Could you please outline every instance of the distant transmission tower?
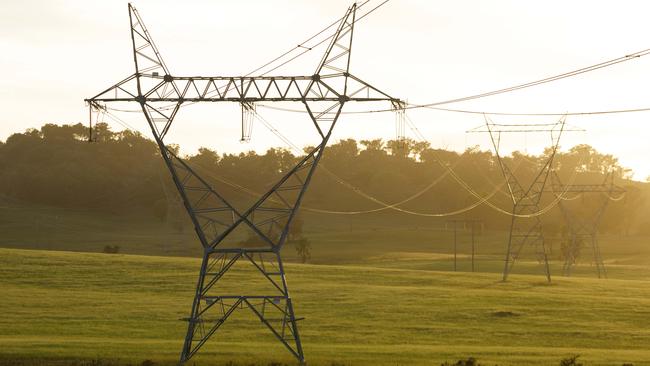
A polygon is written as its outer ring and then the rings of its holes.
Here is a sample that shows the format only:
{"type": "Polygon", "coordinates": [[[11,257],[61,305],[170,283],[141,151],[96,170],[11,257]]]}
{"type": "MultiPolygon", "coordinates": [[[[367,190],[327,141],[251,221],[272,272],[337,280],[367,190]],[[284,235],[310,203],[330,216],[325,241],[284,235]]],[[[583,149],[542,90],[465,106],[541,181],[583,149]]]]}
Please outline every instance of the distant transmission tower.
{"type": "MultiPolygon", "coordinates": [[[[598,194],[602,197],[595,211],[591,215],[585,214],[581,214],[572,209],[562,200],[559,201],[559,206],[561,210],[569,231],[569,243],[565,249],[564,257],[563,274],[566,276],[571,276],[573,267],[577,262],[583,239],[587,239],[591,245],[593,260],[598,278],[606,278],[607,274],[601,253],[597,238],[599,224],[608,205],[615,195],[622,197],[626,191],[622,188],[615,185],[613,181],[614,176],[611,172],[607,174],[601,184],[562,184],[557,172],[554,171],[552,178],[552,190],[555,194],[574,193],[581,195],[588,193],[594,193],[598,194]]],[[[591,202],[597,202],[596,199],[591,202]]]]}
{"type": "Polygon", "coordinates": [[[516,261],[520,256],[524,247],[533,246],[538,262],[543,266],[543,270],[548,282],[551,282],[551,276],[540,216],[540,203],[559,143],[565,124],[565,116],[553,124],[521,124],[513,125],[492,123],[486,116],[485,123],[486,130],[471,130],[467,132],[485,132],[489,133],[499,165],[509,190],[513,205],[509,235],[502,280],[506,281],[516,261]],[[532,132],[544,132],[550,134],[551,142],[551,149],[549,155],[540,167],[532,182],[528,185],[522,184],[500,154],[501,134],[506,133],[530,133],[532,132]]]}
{"type": "MultiPolygon", "coordinates": [[[[181,364],[189,360],[238,308],[249,308],[298,361],[304,364],[304,356],[292,303],[288,289],[280,253],[286,241],[290,226],[343,108],[347,102],[388,101],[397,111],[404,108],[404,102],[390,96],[349,73],[356,5],[349,8],[342,19],[313,76],[219,76],[191,77],[173,76],[169,71],[137,11],[129,4],[129,13],[135,73],[91,98],[86,99],[91,109],[110,102],[137,102],[140,106],[204,250],[196,292],[192,303],[186,335],[180,358],[181,364]],[[163,142],[171,127],[172,122],[183,104],[197,102],[233,102],[241,104],[246,111],[255,102],[298,102],[303,104],[321,141],[303,157],[248,208],[240,211],[163,142]],[[245,292],[252,282],[238,283],[239,292],[225,294],[223,287],[217,286],[224,275],[240,259],[248,263],[272,289],[273,293],[253,291],[245,292]],[[264,245],[255,247],[238,245],[234,235],[236,229],[243,226],[264,245]]],[[[250,128],[242,133],[242,141],[250,137],[250,128]]]]}

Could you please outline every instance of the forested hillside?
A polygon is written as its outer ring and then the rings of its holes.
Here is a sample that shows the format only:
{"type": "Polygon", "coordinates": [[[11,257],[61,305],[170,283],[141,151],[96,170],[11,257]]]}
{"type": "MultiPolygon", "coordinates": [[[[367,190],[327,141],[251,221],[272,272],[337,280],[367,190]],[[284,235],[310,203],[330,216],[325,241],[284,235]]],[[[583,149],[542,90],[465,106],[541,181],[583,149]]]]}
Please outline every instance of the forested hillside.
{"type": "MultiPolygon", "coordinates": [[[[494,209],[511,210],[511,202],[498,164],[492,152],[470,149],[462,153],[432,148],[424,143],[346,139],[334,143],[327,149],[304,202],[303,211],[326,216],[363,211],[394,217],[398,220],[427,216],[432,220],[445,220],[450,217],[480,219],[490,228],[506,228],[510,218],[494,209]],[[434,215],[455,212],[459,214],[436,219],[434,215]],[[488,197],[487,203],[477,204],[477,196],[488,197]],[[399,203],[394,209],[384,205],[399,203]]],[[[38,130],[32,129],[10,136],[0,147],[0,192],[7,205],[27,203],[57,207],[90,209],[113,214],[138,213],[156,220],[170,220],[177,195],[153,141],[131,131],[112,132],[105,123],[95,127],[96,142],[87,142],[87,128],[80,124],[63,126],[47,124],[38,130]]],[[[646,183],[628,181],[629,171],[619,165],[615,157],[599,153],[586,144],[564,149],[556,157],[554,165],[564,183],[601,183],[608,171],[614,172],[616,184],[627,189],[626,198],[610,203],[601,227],[603,231],[618,233],[645,233],[650,223],[644,216],[648,191],[646,183]]],[[[264,191],[268,185],[289,169],[298,158],[285,148],[269,149],[264,155],[251,152],[235,155],[202,148],[195,155],[185,156],[187,162],[220,190],[242,204],[264,191]]],[[[524,183],[530,181],[547,157],[514,153],[505,159],[524,183]]],[[[560,210],[551,208],[544,216],[545,229],[556,233],[563,228],[560,210]]],[[[570,199],[584,210],[589,210],[605,197],[598,195],[580,197],[567,194],[563,198],[570,199]]],[[[558,199],[550,192],[541,204],[549,208],[558,199]]]]}

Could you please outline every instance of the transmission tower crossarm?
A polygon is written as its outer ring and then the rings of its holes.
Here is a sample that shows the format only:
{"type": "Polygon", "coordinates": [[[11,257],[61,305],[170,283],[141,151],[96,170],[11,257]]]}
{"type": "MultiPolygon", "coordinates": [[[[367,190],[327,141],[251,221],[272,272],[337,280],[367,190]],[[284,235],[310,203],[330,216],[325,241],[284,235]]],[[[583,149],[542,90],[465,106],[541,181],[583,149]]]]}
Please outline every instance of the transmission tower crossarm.
{"type": "Polygon", "coordinates": [[[403,103],[398,99],[391,96],[359,78],[348,73],[341,73],[332,75],[292,76],[212,76],[180,77],[143,74],[139,76],[135,74],[108,88],[91,98],[85,99],[86,102],[167,102],[172,103],[195,102],[279,102],[330,101],[375,102],[388,101],[394,103],[403,103]],[[153,86],[139,93],[133,81],[146,78],[153,82],[153,86]],[[339,90],[332,84],[347,77],[349,92],[339,90]],[[177,85],[179,92],[175,91],[172,85],[177,85]]]}

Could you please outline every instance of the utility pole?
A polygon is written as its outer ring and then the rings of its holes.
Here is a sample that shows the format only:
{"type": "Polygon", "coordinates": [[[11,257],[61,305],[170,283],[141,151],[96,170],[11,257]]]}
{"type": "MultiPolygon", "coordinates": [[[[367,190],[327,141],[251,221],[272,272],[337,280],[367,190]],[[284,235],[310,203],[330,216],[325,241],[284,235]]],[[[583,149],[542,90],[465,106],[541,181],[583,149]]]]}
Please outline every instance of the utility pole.
{"type": "Polygon", "coordinates": [[[454,220],[454,272],[458,271],[457,270],[457,221],[454,220]]]}
{"type": "Polygon", "coordinates": [[[458,219],[451,219],[453,220],[448,220],[445,224],[445,229],[446,231],[449,224],[453,224],[453,269],[455,273],[457,270],[457,225],[459,221],[458,219]]]}
{"type": "Polygon", "coordinates": [[[453,219],[449,220],[445,223],[445,227],[446,231],[449,225],[449,224],[453,224],[453,250],[454,272],[458,271],[458,238],[459,224],[463,223],[462,224],[462,231],[466,232],[469,224],[470,228],[471,250],[470,254],[471,260],[471,264],[472,272],[475,272],[475,239],[476,241],[475,224],[479,223],[483,224],[481,220],[471,219],[453,219]]]}
{"type": "Polygon", "coordinates": [[[471,224],[471,264],[472,272],[475,272],[475,221],[472,221],[471,224]]]}

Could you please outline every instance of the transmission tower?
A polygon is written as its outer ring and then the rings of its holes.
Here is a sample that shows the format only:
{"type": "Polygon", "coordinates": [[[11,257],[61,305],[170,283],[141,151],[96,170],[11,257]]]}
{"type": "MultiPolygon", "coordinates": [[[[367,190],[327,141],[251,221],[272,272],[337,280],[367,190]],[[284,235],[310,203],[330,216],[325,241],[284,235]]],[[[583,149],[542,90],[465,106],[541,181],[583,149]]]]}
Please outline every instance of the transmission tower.
{"type": "MultiPolygon", "coordinates": [[[[404,103],[349,73],[356,5],[351,6],[342,18],[315,72],[306,76],[217,76],[195,77],[175,76],[170,73],[136,9],[128,4],[135,73],[87,100],[91,109],[113,102],[135,102],[139,104],[203,248],[202,263],[189,317],[187,331],[180,357],[181,365],[192,358],[236,310],[242,308],[249,308],[299,362],[305,362],[293,304],[290,296],[280,252],[286,242],[290,226],[345,104],[349,102],[387,101],[397,110],[404,109],[404,103]],[[244,210],[237,210],[230,201],[187,163],[165,145],[164,140],[182,104],[200,102],[232,102],[241,104],[244,111],[257,102],[295,102],[303,104],[320,139],[318,143],[249,207],[244,210]],[[219,284],[224,275],[240,260],[248,263],[274,292],[245,292],[248,281],[238,284],[238,292],[225,294],[219,284]],[[243,226],[264,244],[253,248],[237,245],[233,232],[243,226]]],[[[243,131],[242,139],[246,139],[251,131],[243,131]]]]}
{"type": "Polygon", "coordinates": [[[606,278],[607,274],[601,253],[597,238],[598,228],[604,213],[609,203],[613,198],[614,194],[620,197],[625,194],[626,190],[614,184],[614,176],[611,172],[607,174],[601,184],[562,184],[557,172],[554,171],[552,177],[552,190],[556,195],[568,193],[574,193],[579,195],[583,195],[589,193],[597,193],[602,197],[602,201],[592,200],[598,204],[595,211],[590,215],[584,214],[582,215],[569,207],[563,200],[559,200],[559,206],[561,210],[569,231],[569,242],[564,251],[564,257],[563,274],[566,276],[571,276],[572,270],[578,259],[583,240],[587,240],[591,245],[594,264],[598,278],[606,278]]]}
{"type": "Polygon", "coordinates": [[[516,261],[520,256],[524,247],[529,246],[533,247],[538,261],[542,266],[548,282],[552,281],[551,276],[540,216],[540,203],[559,143],[565,124],[565,116],[555,123],[547,124],[525,124],[513,125],[492,123],[486,116],[485,121],[486,130],[472,130],[467,132],[488,132],[501,170],[509,190],[513,206],[503,276],[503,281],[506,281],[516,261]],[[530,133],[533,132],[544,132],[550,134],[551,144],[550,152],[530,184],[522,184],[500,154],[501,134],[506,133],[530,133]]]}

